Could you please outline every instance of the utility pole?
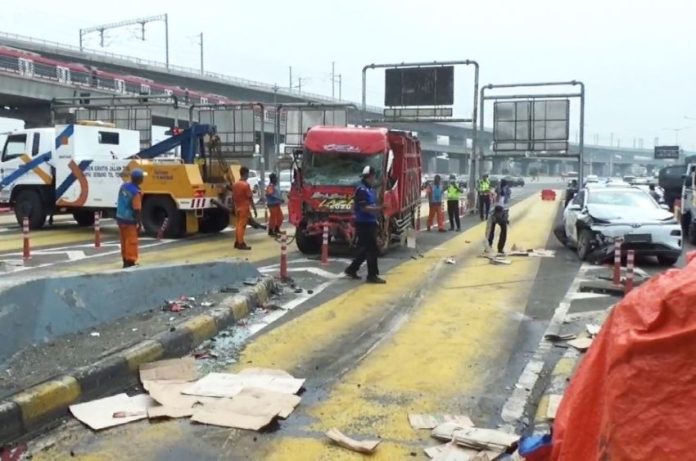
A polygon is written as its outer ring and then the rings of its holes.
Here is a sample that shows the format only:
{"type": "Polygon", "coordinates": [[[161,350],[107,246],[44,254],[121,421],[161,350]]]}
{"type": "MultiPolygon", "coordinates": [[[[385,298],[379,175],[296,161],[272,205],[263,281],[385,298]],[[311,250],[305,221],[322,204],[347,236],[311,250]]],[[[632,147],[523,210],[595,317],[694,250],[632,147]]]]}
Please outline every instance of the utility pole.
{"type": "Polygon", "coordinates": [[[332,61],[331,79],[332,87],[332,99],[335,99],[335,85],[336,81],[335,68],[335,61],[332,61]]]}
{"type": "Polygon", "coordinates": [[[203,32],[201,32],[199,36],[200,36],[200,67],[201,75],[205,74],[204,73],[204,41],[203,32]]]}
{"type": "Polygon", "coordinates": [[[293,79],[292,66],[289,66],[289,91],[292,92],[293,88],[293,79]]]}
{"type": "Polygon", "coordinates": [[[165,46],[166,64],[166,68],[169,69],[170,68],[169,51],[169,31],[168,18],[168,14],[164,14],[165,32],[165,46]]]}
{"type": "Polygon", "coordinates": [[[298,84],[297,89],[298,87],[298,93],[301,93],[302,91],[302,82],[303,78],[302,77],[298,77],[298,84]]]}
{"type": "Polygon", "coordinates": [[[610,146],[613,147],[614,145],[614,134],[612,131],[610,134],[610,146]]]}
{"type": "Polygon", "coordinates": [[[339,96],[338,98],[340,102],[342,99],[342,74],[339,74],[338,76],[339,96]]]}

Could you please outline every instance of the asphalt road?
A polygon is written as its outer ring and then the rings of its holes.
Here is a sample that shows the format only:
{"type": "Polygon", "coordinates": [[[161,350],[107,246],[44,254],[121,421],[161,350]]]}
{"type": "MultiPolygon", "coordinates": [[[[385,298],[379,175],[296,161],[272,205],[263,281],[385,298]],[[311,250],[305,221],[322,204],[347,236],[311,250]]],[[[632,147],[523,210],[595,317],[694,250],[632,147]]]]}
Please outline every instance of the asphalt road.
{"type": "MultiPolygon", "coordinates": [[[[377,287],[339,277],[348,260],[334,256],[326,267],[290,248],[290,274],[314,295],[287,301],[289,308],[280,315],[271,313],[240,329],[233,364],[222,364],[221,368],[233,371],[249,366],[281,368],[307,380],[300,405],[290,418],[261,433],[224,429],[177,420],[158,423],[138,422],[95,434],[72,420],[30,442],[35,459],[63,459],[70,454],[78,459],[159,459],[163,460],[264,459],[361,459],[353,453],[327,444],[323,432],[334,426],[355,437],[380,437],[383,441],[373,459],[425,459],[422,449],[435,444],[426,431],[415,431],[408,425],[407,412],[468,414],[478,426],[495,427],[502,423],[501,411],[521,373],[535,351],[552,315],[582,266],[573,253],[559,246],[551,232],[559,211],[559,202],[541,202],[538,190],[548,185],[536,184],[515,190],[508,244],[557,250],[556,258],[511,258],[512,265],[493,265],[479,256],[485,226],[475,216],[466,217],[462,233],[420,232],[417,250],[395,247],[379,263],[388,285],[377,287]]],[[[97,254],[88,249],[90,233],[66,224],[64,228],[44,233],[45,251],[84,251],[85,258],[47,254],[35,267],[7,273],[13,277],[45,272],[93,272],[117,267],[119,255],[97,254]]],[[[152,242],[144,251],[142,263],[200,261],[241,255],[233,249],[230,233],[168,242],[152,242]]],[[[251,233],[250,242],[255,250],[244,255],[266,273],[273,274],[277,269],[278,244],[260,233],[251,233]]],[[[0,260],[16,251],[0,228],[0,260]]]]}

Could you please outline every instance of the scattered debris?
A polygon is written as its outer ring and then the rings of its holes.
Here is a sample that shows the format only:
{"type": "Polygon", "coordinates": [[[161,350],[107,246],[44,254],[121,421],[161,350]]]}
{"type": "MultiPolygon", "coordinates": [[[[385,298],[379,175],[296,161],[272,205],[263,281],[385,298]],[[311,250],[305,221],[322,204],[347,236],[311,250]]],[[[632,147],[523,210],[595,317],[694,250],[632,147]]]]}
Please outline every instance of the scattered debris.
{"type": "Polygon", "coordinates": [[[222,293],[238,293],[241,291],[237,288],[233,287],[224,287],[220,289],[221,294],[222,293]]]}
{"type": "Polygon", "coordinates": [[[475,425],[468,416],[443,414],[419,414],[409,413],[408,417],[410,425],[415,429],[432,429],[445,423],[450,422],[457,424],[458,427],[472,427],[475,425]]]}
{"type": "Polygon", "coordinates": [[[452,443],[448,443],[446,444],[440,445],[426,449],[425,450],[426,455],[433,459],[433,461],[472,461],[479,453],[479,451],[474,449],[460,447],[452,443]]]}
{"type": "Polygon", "coordinates": [[[497,265],[511,265],[512,262],[509,260],[503,258],[505,257],[501,257],[498,256],[494,257],[489,257],[490,264],[497,265]]]}
{"type": "Polygon", "coordinates": [[[212,307],[216,304],[214,302],[206,301],[205,302],[201,302],[200,305],[201,307],[206,308],[212,307]]]}
{"type": "Polygon", "coordinates": [[[554,420],[559,406],[563,396],[556,394],[549,395],[549,399],[547,408],[546,417],[549,420],[554,420]]]}
{"type": "Polygon", "coordinates": [[[132,328],[131,331],[133,332],[137,332],[138,330],[138,328],[132,328]]]}
{"type": "Polygon", "coordinates": [[[94,331],[90,333],[90,336],[95,337],[100,337],[100,333],[95,331],[94,331]]]}
{"type": "Polygon", "coordinates": [[[290,394],[296,394],[302,387],[305,380],[295,378],[291,375],[281,370],[250,368],[236,374],[232,373],[211,373],[199,380],[182,391],[184,394],[191,395],[213,397],[233,397],[241,392],[245,388],[249,387],[290,394]]]}
{"type": "Polygon", "coordinates": [[[446,259],[445,262],[447,264],[453,265],[457,263],[456,262],[454,258],[450,257],[446,259]]]}
{"type": "Polygon", "coordinates": [[[351,450],[361,453],[369,454],[373,453],[381,441],[379,440],[369,440],[359,441],[345,435],[335,427],[326,432],[326,436],[338,445],[351,450]]]}
{"type": "Polygon", "coordinates": [[[438,439],[450,441],[462,446],[482,451],[490,450],[499,453],[506,451],[518,441],[519,436],[491,429],[471,427],[464,427],[455,423],[449,422],[435,427],[432,432],[432,436],[438,439]]]}
{"type": "Polygon", "coordinates": [[[155,406],[155,401],[148,395],[142,394],[131,397],[124,393],[88,402],[72,405],[69,408],[74,417],[94,430],[100,430],[106,428],[120,425],[147,418],[147,410],[151,407],[155,406]]]}
{"type": "Polygon", "coordinates": [[[567,342],[567,344],[582,352],[587,351],[593,342],[592,338],[585,337],[581,337],[567,342]]]}
{"type": "Polygon", "coordinates": [[[163,360],[140,365],[140,379],[144,384],[149,381],[164,381],[189,382],[198,378],[197,374],[195,360],[191,357],[186,357],[182,358],[163,360]]]}
{"type": "Polygon", "coordinates": [[[549,340],[550,341],[566,341],[575,339],[577,336],[574,334],[568,333],[564,334],[560,334],[550,333],[545,335],[545,339],[549,340]]]}
{"type": "Polygon", "coordinates": [[[586,324],[586,330],[587,332],[592,338],[596,336],[599,332],[601,328],[601,326],[596,324],[586,324]]]}
{"type": "Polygon", "coordinates": [[[257,285],[258,281],[257,279],[246,279],[248,280],[244,280],[243,284],[249,286],[253,286],[257,285]]]}
{"type": "Polygon", "coordinates": [[[206,403],[201,406],[194,408],[192,421],[226,427],[254,430],[258,430],[266,426],[277,416],[287,418],[301,400],[300,396],[249,387],[242,390],[231,399],[219,399],[213,403],[206,403]]]}

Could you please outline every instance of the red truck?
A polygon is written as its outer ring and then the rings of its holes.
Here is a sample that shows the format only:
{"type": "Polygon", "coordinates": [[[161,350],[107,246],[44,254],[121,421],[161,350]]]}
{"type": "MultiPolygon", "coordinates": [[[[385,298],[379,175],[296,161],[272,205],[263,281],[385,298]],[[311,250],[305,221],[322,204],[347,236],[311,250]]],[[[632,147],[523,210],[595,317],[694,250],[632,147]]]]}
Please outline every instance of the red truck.
{"type": "Polygon", "coordinates": [[[289,220],[296,228],[296,244],[302,253],[315,253],[320,250],[324,224],[328,225],[330,242],[334,244],[355,245],[355,231],[353,223],[353,196],[364,166],[372,166],[377,173],[379,203],[384,206],[380,219],[379,241],[382,251],[386,250],[392,240],[400,237],[407,229],[415,226],[417,208],[420,202],[421,180],[421,142],[409,132],[391,130],[384,128],[361,128],[316,126],[306,132],[302,151],[296,155],[294,180],[288,198],[289,220]]]}

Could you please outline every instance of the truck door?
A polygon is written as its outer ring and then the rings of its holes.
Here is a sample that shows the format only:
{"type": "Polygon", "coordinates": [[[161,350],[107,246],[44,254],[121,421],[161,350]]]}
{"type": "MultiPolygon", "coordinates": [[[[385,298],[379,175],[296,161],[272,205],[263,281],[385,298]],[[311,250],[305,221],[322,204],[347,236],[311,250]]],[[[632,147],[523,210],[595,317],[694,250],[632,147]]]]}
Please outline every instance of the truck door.
{"type": "Polygon", "coordinates": [[[0,168],[0,185],[3,185],[0,189],[0,203],[9,203],[11,191],[12,176],[23,163],[21,156],[29,151],[27,148],[27,136],[26,132],[21,134],[9,134],[3,147],[0,168]]]}

